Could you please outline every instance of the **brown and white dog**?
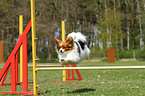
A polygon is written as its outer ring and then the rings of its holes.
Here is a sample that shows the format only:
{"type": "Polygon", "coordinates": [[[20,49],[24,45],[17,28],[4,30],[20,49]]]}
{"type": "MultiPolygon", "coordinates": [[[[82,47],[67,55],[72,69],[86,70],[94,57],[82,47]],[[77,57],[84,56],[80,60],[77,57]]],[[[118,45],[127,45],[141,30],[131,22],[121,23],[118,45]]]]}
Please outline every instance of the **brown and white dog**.
{"type": "Polygon", "coordinates": [[[67,39],[63,42],[59,40],[56,37],[55,39],[57,43],[57,50],[59,61],[62,65],[75,64],[79,63],[81,61],[89,56],[90,51],[86,44],[86,35],[85,37],[82,33],[78,32],[77,33],[73,32],[69,34],[68,33],[67,39]]]}

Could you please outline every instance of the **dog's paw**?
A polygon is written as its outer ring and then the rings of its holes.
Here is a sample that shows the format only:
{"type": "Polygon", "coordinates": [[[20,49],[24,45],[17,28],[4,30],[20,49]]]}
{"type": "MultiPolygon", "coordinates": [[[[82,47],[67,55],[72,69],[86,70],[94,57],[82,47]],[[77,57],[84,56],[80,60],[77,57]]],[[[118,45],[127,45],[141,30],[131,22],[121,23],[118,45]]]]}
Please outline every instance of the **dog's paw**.
{"type": "Polygon", "coordinates": [[[60,59],[59,61],[62,65],[66,62],[65,59],[60,59]]]}

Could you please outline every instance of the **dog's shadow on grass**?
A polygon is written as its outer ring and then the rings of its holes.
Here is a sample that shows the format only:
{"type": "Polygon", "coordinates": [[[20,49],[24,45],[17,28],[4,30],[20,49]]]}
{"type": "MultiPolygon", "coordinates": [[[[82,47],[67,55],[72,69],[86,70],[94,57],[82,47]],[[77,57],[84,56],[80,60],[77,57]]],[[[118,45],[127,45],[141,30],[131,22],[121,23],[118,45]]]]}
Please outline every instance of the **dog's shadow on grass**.
{"type": "Polygon", "coordinates": [[[85,88],[81,89],[79,89],[69,92],[69,91],[66,93],[83,93],[93,91],[95,91],[95,89],[89,88],[85,88]]]}

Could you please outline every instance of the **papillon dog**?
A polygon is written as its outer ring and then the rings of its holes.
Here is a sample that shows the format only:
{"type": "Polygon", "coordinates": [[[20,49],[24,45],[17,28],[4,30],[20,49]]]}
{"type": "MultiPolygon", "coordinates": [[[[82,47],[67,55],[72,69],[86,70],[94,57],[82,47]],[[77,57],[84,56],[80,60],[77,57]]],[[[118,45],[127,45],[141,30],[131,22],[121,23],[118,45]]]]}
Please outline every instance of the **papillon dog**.
{"type": "Polygon", "coordinates": [[[68,33],[67,39],[63,42],[60,40],[56,38],[55,39],[57,44],[57,48],[56,48],[57,50],[59,61],[62,65],[74,65],[78,63],[89,56],[90,51],[88,47],[87,48],[86,39],[86,35],[85,37],[82,33],[78,32],[77,33],[73,32],[69,34],[68,33]]]}

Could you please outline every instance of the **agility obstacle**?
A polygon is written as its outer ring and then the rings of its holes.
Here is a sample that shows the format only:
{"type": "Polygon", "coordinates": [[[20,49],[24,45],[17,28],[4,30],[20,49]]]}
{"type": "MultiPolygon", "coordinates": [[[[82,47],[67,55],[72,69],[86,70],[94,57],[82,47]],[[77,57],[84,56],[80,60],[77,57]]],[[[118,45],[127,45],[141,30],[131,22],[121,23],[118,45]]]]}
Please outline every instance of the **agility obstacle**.
{"type": "MultiPolygon", "coordinates": [[[[28,88],[28,80],[27,63],[27,35],[31,27],[32,26],[33,26],[32,29],[32,43],[33,57],[33,61],[36,65],[36,63],[35,63],[37,59],[35,59],[36,57],[35,50],[36,52],[36,41],[34,41],[38,38],[35,38],[35,18],[34,13],[35,15],[34,11],[35,9],[34,4],[34,0],[31,0],[31,19],[26,27],[24,31],[19,37],[17,42],[13,50],[7,60],[0,72],[0,86],[9,85],[11,85],[11,91],[5,92],[0,92],[0,94],[34,94],[34,91],[30,91],[29,93],[28,88]],[[22,71],[23,77],[22,79],[21,82],[18,82],[18,54],[19,50],[22,45],[23,45],[23,60],[21,57],[21,59],[23,62],[23,66],[20,67],[24,69],[22,71]],[[10,78],[10,83],[4,83],[10,69],[11,69],[10,78]],[[23,86],[23,91],[19,92],[17,91],[16,86],[17,85],[20,84],[23,86]]],[[[33,74],[33,80],[37,80],[36,79],[36,76],[35,78],[33,74]]],[[[34,81],[32,82],[36,83],[34,81]]],[[[35,86],[36,88],[36,85],[35,86]]],[[[36,90],[35,91],[36,93],[36,90]]]]}
{"type": "MultiPolygon", "coordinates": [[[[70,68],[71,67],[72,69],[70,70],[65,71],[65,72],[67,72],[65,73],[66,76],[65,76],[65,80],[62,80],[62,81],[79,81],[84,79],[82,79],[81,75],[78,69],[73,69],[73,68],[76,68],[77,67],[77,65],[67,65],[67,67],[62,67],[62,68],[70,68]],[[76,71],[78,78],[76,78],[74,76],[75,73],[74,73],[74,70],[76,71]],[[67,74],[66,73],[67,73],[67,74]]],[[[53,81],[61,81],[61,80],[53,80],[53,81]]],[[[54,67],[54,68],[60,68],[60,67],[54,67]]],[[[63,72],[64,72],[64,70],[66,70],[66,69],[63,69],[63,72]]],[[[47,71],[47,67],[44,68],[44,69],[46,68],[47,71]]],[[[38,69],[37,68],[36,69],[38,71],[39,68],[38,69]]],[[[48,68],[49,69],[50,67],[48,68]]],[[[64,73],[63,74],[64,75],[64,73]]],[[[52,67],[51,68],[52,68],[52,67]]],[[[43,68],[42,68],[43,69],[43,68]]],[[[63,78],[64,79],[64,78],[63,78]]]]}
{"type": "Polygon", "coordinates": [[[145,66],[108,66],[104,67],[56,67],[52,68],[48,67],[42,68],[36,68],[37,71],[46,70],[79,70],[77,69],[82,70],[90,70],[103,69],[144,69],[145,67],[145,66]]]}
{"type": "Polygon", "coordinates": [[[33,94],[33,92],[28,92],[28,79],[27,64],[27,35],[31,27],[31,20],[30,20],[22,35],[20,36],[19,37],[17,42],[13,50],[7,60],[5,64],[0,72],[0,84],[1,86],[6,85],[11,85],[11,91],[7,92],[0,92],[2,94],[33,94]],[[23,45],[23,80],[22,82],[18,82],[18,52],[21,45],[23,45]],[[8,73],[10,69],[11,67],[11,74],[10,83],[4,83],[5,80],[8,73]],[[23,91],[21,92],[17,92],[16,87],[17,84],[22,84],[23,86],[23,91]]]}
{"type": "MultiPolygon", "coordinates": [[[[67,77],[66,81],[74,81],[83,80],[80,73],[78,69],[70,69],[72,70],[67,70],[67,77]],[[78,76],[78,79],[75,79],[74,76],[74,70],[75,70],[78,76]]],[[[78,66],[76,65],[67,65],[67,68],[71,67],[72,68],[76,68],[78,66]]],[[[36,68],[36,70],[37,70],[37,69],[36,68]]]]}
{"type": "MultiPolygon", "coordinates": [[[[62,41],[65,41],[65,21],[60,22],[62,23],[62,41]]],[[[62,73],[63,77],[63,81],[66,81],[66,70],[64,70],[62,71],[63,75],[62,73]]],[[[65,65],[64,66],[65,68],[65,65]]]]}
{"type": "MultiPolygon", "coordinates": [[[[21,36],[20,35],[18,40],[12,52],[8,58],[5,64],[1,70],[0,73],[0,85],[2,86],[7,85],[11,85],[11,91],[7,92],[0,92],[0,94],[29,94],[38,95],[38,91],[37,86],[38,88],[37,81],[37,72],[43,70],[76,70],[82,69],[87,70],[91,70],[108,69],[135,69],[139,68],[140,69],[145,68],[145,66],[117,66],[99,67],[66,67],[62,67],[46,68],[48,67],[42,68],[37,68],[37,66],[36,61],[39,59],[36,59],[36,41],[37,39],[35,33],[35,7],[34,0],[31,0],[31,19],[28,24],[21,36]],[[33,65],[33,91],[28,91],[28,84],[27,61],[27,35],[31,27],[32,29],[32,47],[33,65]],[[22,74],[23,78],[22,82],[18,82],[18,51],[23,44],[23,66],[23,70],[22,74]],[[8,72],[11,68],[11,74],[10,83],[4,83],[5,80],[7,75],[8,75],[8,72]],[[21,92],[17,92],[16,87],[17,84],[21,84],[23,87],[23,91],[21,92]]],[[[63,76],[66,76],[66,73],[63,73],[63,76]]],[[[62,78],[65,80],[66,78],[62,78]]],[[[71,79],[69,78],[67,78],[67,79],[71,79]]]]}

